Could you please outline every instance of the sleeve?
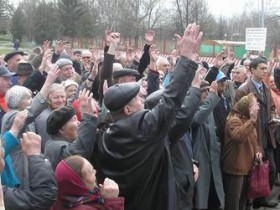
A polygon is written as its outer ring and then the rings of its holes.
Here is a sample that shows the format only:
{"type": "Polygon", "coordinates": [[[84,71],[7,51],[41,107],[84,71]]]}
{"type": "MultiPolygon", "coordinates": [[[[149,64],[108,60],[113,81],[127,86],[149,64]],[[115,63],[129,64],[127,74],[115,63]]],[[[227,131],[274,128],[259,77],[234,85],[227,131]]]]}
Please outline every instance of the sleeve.
{"type": "Polygon", "coordinates": [[[209,115],[213,112],[214,109],[220,101],[221,100],[219,96],[214,93],[209,92],[209,94],[205,100],[202,104],[203,105],[200,105],[193,118],[192,127],[193,128],[201,126],[207,119],[209,115]]]}
{"type": "Polygon", "coordinates": [[[186,58],[181,56],[181,57],[173,72],[171,81],[165,90],[158,104],[152,110],[148,112],[144,115],[144,119],[140,121],[139,130],[142,134],[144,138],[148,136],[148,139],[154,138],[155,139],[162,139],[166,136],[169,129],[178,111],[182,104],[188,90],[189,90],[197,68],[197,64],[194,62],[186,58]]]}
{"type": "Polygon", "coordinates": [[[186,131],[190,128],[192,121],[193,118],[198,106],[199,106],[200,100],[201,90],[198,88],[191,87],[187,95],[186,96],[182,105],[169,131],[169,137],[170,141],[178,140],[181,136],[183,136],[186,131]]]}
{"type": "Polygon", "coordinates": [[[96,117],[91,116],[87,114],[84,114],[78,129],[78,139],[71,144],[68,144],[68,145],[61,148],[61,158],[63,159],[72,155],[78,154],[85,158],[89,160],[92,154],[94,143],[96,133],[97,125],[97,121],[96,117]]]}
{"type": "Polygon", "coordinates": [[[5,155],[5,158],[9,153],[10,155],[11,150],[16,147],[19,143],[19,140],[12,134],[8,131],[6,131],[3,136],[4,142],[5,155]]]}
{"type": "Polygon", "coordinates": [[[148,72],[147,79],[148,87],[147,91],[148,95],[149,95],[154,92],[158,90],[159,90],[159,73],[156,71],[150,69],[148,72]]]}
{"type": "Polygon", "coordinates": [[[57,191],[57,186],[53,171],[50,164],[48,160],[47,160],[42,156],[37,156],[28,156],[28,167],[30,177],[29,180],[30,185],[29,186],[29,190],[22,190],[18,188],[10,188],[3,185],[3,189],[5,208],[11,210],[28,210],[33,209],[42,210],[49,209],[56,199],[57,191]]]}
{"type": "Polygon", "coordinates": [[[210,85],[213,81],[217,80],[216,79],[217,74],[218,76],[219,70],[219,69],[213,66],[214,67],[211,67],[207,73],[206,78],[205,76],[205,80],[209,82],[210,85]]]}
{"type": "Polygon", "coordinates": [[[248,141],[249,138],[248,137],[253,131],[256,126],[256,124],[251,120],[250,119],[248,120],[244,123],[237,117],[234,116],[230,118],[226,124],[226,129],[228,132],[231,139],[237,143],[243,143],[247,141],[248,141]]]}
{"type": "Polygon", "coordinates": [[[140,75],[140,78],[143,77],[143,73],[149,64],[150,62],[150,58],[149,53],[150,45],[147,45],[147,43],[144,47],[144,52],[141,58],[140,59],[139,65],[138,67],[138,71],[140,75]]]}

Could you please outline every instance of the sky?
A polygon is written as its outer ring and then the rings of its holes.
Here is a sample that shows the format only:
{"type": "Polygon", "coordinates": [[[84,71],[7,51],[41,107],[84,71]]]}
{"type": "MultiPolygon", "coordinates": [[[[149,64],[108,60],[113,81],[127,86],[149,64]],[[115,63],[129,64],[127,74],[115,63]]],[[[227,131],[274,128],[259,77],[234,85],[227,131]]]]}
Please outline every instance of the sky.
{"type": "MultiPolygon", "coordinates": [[[[261,0],[207,0],[208,2],[208,6],[211,13],[218,17],[222,15],[226,17],[231,17],[235,15],[241,14],[244,10],[245,7],[249,10],[255,10],[257,11],[261,4],[261,0]]],[[[263,0],[264,1],[265,8],[267,8],[267,5],[278,5],[280,8],[280,0],[263,0]]],[[[22,0],[10,0],[10,2],[16,5],[22,0]]],[[[173,0],[165,0],[169,2],[173,0]]]]}
{"type": "MultiPolygon", "coordinates": [[[[262,0],[207,0],[208,1],[208,5],[211,13],[218,17],[221,15],[228,17],[231,17],[235,15],[241,14],[244,10],[245,9],[250,11],[254,10],[256,11],[260,10],[261,6],[261,2],[262,0]]],[[[280,0],[264,0],[264,8],[265,10],[271,7],[271,5],[278,6],[279,8],[280,4],[280,0]]]]}

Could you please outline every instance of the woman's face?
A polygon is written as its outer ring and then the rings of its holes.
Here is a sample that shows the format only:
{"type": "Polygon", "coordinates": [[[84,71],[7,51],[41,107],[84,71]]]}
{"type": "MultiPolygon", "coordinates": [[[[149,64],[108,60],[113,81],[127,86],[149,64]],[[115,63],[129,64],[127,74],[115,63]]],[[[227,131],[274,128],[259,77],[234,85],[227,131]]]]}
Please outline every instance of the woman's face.
{"type": "Polygon", "coordinates": [[[23,109],[27,109],[26,108],[31,106],[32,100],[31,93],[27,93],[29,94],[25,95],[21,101],[20,105],[18,109],[20,111],[25,110],[23,109]]]}
{"type": "Polygon", "coordinates": [[[75,85],[71,85],[69,86],[65,89],[66,93],[66,95],[67,99],[72,97],[75,93],[77,89],[77,86],[75,85]]]}
{"type": "Polygon", "coordinates": [[[76,115],[75,115],[60,129],[60,133],[65,137],[68,139],[73,141],[77,139],[78,135],[78,129],[79,121],[77,119],[76,115]]]}
{"type": "Polygon", "coordinates": [[[50,106],[51,104],[52,109],[56,109],[62,107],[66,104],[66,94],[64,90],[65,89],[58,89],[54,91],[49,95],[50,106]]]}
{"type": "Polygon", "coordinates": [[[85,184],[88,188],[88,189],[92,190],[97,186],[96,179],[96,172],[92,165],[85,159],[84,160],[84,165],[82,169],[83,178],[82,176],[82,178],[85,184]]]}

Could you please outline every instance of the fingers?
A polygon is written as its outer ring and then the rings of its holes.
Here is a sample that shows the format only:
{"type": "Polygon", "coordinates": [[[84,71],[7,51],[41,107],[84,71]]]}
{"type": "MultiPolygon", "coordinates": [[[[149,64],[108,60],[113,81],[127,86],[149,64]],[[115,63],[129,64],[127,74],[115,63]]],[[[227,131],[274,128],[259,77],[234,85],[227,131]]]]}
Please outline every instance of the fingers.
{"type": "Polygon", "coordinates": [[[178,43],[182,38],[180,35],[176,34],[174,34],[174,35],[176,39],[178,43]]]}

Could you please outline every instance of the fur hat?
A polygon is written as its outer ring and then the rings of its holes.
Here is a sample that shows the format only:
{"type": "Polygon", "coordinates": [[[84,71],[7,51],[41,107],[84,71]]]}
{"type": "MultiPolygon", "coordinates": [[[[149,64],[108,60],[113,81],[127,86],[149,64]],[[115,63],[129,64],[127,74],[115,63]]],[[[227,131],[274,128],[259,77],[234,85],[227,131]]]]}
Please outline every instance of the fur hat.
{"type": "Polygon", "coordinates": [[[117,84],[113,86],[110,87],[107,91],[104,96],[104,103],[107,108],[111,111],[117,111],[119,110],[127,104],[135,97],[136,97],[140,90],[140,86],[138,83],[134,82],[128,82],[130,83],[117,84]]]}
{"type": "Polygon", "coordinates": [[[69,106],[65,106],[52,111],[52,112],[48,118],[47,121],[47,133],[51,135],[57,134],[62,127],[75,115],[75,111],[74,111],[73,107],[69,106]]]}

